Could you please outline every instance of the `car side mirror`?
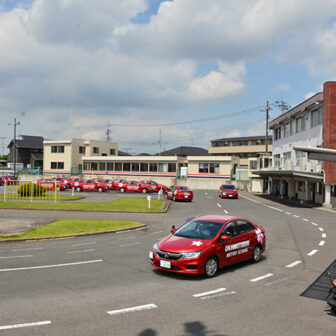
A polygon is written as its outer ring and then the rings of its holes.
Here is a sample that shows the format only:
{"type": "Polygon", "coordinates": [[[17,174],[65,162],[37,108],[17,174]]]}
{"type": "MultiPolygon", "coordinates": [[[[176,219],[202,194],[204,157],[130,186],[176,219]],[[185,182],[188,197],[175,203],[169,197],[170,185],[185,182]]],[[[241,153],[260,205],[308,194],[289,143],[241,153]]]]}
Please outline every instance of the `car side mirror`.
{"type": "Polygon", "coordinates": [[[230,239],[230,237],[226,235],[221,235],[220,237],[220,241],[225,242],[229,241],[230,239]]]}
{"type": "Polygon", "coordinates": [[[175,227],[175,225],[172,225],[171,233],[174,234],[177,230],[175,227]]]}

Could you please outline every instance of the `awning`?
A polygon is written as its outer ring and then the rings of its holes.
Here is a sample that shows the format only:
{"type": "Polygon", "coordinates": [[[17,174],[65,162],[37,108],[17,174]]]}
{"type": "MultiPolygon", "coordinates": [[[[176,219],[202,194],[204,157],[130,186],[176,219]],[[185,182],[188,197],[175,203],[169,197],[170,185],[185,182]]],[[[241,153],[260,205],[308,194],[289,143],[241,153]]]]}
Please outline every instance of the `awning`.
{"type": "Polygon", "coordinates": [[[293,177],[308,179],[319,181],[319,180],[323,181],[323,173],[305,172],[301,171],[287,170],[262,170],[258,171],[253,171],[253,174],[256,174],[261,176],[262,177],[273,177],[271,178],[278,177],[282,177],[295,178],[293,177]]]}
{"type": "Polygon", "coordinates": [[[336,150],[334,149],[323,148],[311,147],[307,147],[295,146],[292,148],[296,151],[298,151],[307,152],[308,156],[308,159],[312,160],[327,161],[336,162],[336,150]]]}

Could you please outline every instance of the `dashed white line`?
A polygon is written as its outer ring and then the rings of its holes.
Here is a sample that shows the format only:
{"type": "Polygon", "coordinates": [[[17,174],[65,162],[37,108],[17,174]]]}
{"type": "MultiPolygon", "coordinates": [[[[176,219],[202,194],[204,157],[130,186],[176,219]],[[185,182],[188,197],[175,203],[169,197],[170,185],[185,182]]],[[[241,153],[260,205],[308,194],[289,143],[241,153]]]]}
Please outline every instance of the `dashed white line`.
{"type": "Polygon", "coordinates": [[[43,321],[39,322],[27,323],[11,325],[4,326],[0,326],[0,330],[16,329],[17,328],[30,327],[46,325],[51,324],[51,321],[43,321]]]}
{"type": "Polygon", "coordinates": [[[158,306],[154,304],[146,304],[148,305],[144,305],[127,308],[118,310],[107,311],[108,314],[111,315],[122,314],[132,312],[140,311],[144,310],[148,310],[158,308],[158,306]]]}
{"type": "Polygon", "coordinates": [[[227,214],[228,214],[228,211],[226,210],[223,211],[227,214]]]}
{"type": "Polygon", "coordinates": [[[124,240],[135,239],[138,237],[133,236],[131,237],[127,237],[119,238],[119,240],[124,240]]]}
{"type": "Polygon", "coordinates": [[[319,243],[319,246],[324,246],[325,245],[325,241],[323,240],[322,239],[319,243]]]}
{"type": "Polygon", "coordinates": [[[48,268],[60,267],[69,266],[79,265],[86,264],[102,262],[104,260],[100,259],[99,260],[95,260],[78,262],[61,264],[48,265],[38,266],[26,267],[18,268],[0,269],[0,272],[16,271],[25,270],[41,269],[48,268]]]}
{"type": "Polygon", "coordinates": [[[218,288],[220,289],[216,289],[211,291],[195,294],[194,293],[193,297],[199,297],[208,295],[217,293],[222,292],[226,290],[226,288],[218,288]]]}
{"type": "Polygon", "coordinates": [[[313,249],[313,250],[306,254],[309,256],[311,256],[317,253],[319,251],[317,249],[313,249]]]}
{"type": "Polygon", "coordinates": [[[291,268],[303,262],[299,260],[297,261],[296,261],[286,266],[286,268],[291,268]]]}
{"type": "Polygon", "coordinates": [[[297,215],[292,215],[296,218],[299,218],[299,216],[297,215]]]}
{"type": "Polygon", "coordinates": [[[87,250],[83,250],[75,251],[71,251],[65,252],[69,254],[73,253],[77,253],[90,252],[95,251],[95,249],[94,249],[89,249],[87,250]]]}
{"type": "Polygon", "coordinates": [[[134,242],[136,243],[132,243],[120,245],[120,247],[125,247],[137,245],[141,244],[141,242],[134,242]]]}
{"type": "Polygon", "coordinates": [[[319,227],[318,229],[323,232],[325,230],[323,228],[319,227]]]}
{"type": "Polygon", "coordinates": [[[162,231],[163,230],[151,233],[151,235],[153,235],[158,234],[164,232],[162,231]]]}
{"type": "Polygon", "coordinates": [[[44,248],[25,248],[21,249],[13,249],[9,251],[16,251],[14,252],[23,251],[38,250],[42,250],[44,248]]]}
{"type": "Polygon", "coordinates": [[[290,212],[286,212],[286,214],[291,215],[291,213],[290,212]]]}
{"type": "Polygon", "coordinates": [[[258,204],[262,204],[261,203],[248,197],[240,195],[240,197],[242,197],[251,201],[258,204]]]}
{"type": "Polygon", "coordinates": [[[217,206],[221,208],[222,206],[222,204],[221,206],[218,202],[217,205],[217,206]]]}
{"type": "Polygon", "coordinates": [[[310,220],[303,218],[304,221],[308,222],[310,220]]]}
{"type": "Polygon", "coordinates": [[[206,296],[200,297],[201,300],[203,300],[219,297],[233,294],[237,294],[236,293],[235,291],[231,291],[229,292],[225,292],[217,294],[206,296]]]}
{"type": "Polygon", "coordinates": [[[33,255],[22,255],[20,256],[14,256],[0,257],[0,259],[7,259],[20,258],[24,258],[33,257],[33,255]]]}
{"type": "Polygon", "coordinates": [[[277,211],[282,212],[283,212],[283,210],[270,206],[266,206],[277,211]]]}
{"type": "Polygon", "coordinates": [[[206,198],[211,199],[214,197],[209,196],[206,198]]]}
{"type": "Polygon", "coordinates": [[[255,282],[265,279],[274,275],[275,274],[269,273],[267,274],[266,274],[262,276],[252,279],[250,279],[251,282],[255,282]]]}
{"type": "Polygon", "coordinates": [[[322,233],[322,238],[326,238],[328,236],[324,233],[322,233]]]}
{"type": "Polygon", "coordinates": [[[312,222],[312,225],[317,226],[318,226],[318,224],[314,222],[312,222]]]}
{"type": "Polygon", "coordinates": [[[79,246],[92,245],[97,243],[95,242],[89,242],[91,243],[85,243],[73,244],[72,246],[76,247],[74,246],[79,246]]]}
{"type": "Polygon", "coordinates": [[[269,282],[264,285],[269,286],[270,286],[274,284],[275,284],[288,280],[288,277],[285,277],[271,282],[269,282]]]}

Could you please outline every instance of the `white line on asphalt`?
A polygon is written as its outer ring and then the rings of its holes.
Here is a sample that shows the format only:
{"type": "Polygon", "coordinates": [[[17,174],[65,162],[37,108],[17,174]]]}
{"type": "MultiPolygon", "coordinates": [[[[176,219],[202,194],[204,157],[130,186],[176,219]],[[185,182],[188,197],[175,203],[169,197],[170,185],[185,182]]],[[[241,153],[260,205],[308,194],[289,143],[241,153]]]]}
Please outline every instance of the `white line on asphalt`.
{"type": "Polygon", "coordinates": [[[40,322],[27,323],[21,324],[10,325],[4,326],[0,326],[0,330],[14,329],[17,328],[30,327],[46,325],[51,324],[51,321],[42,321],[40,322]]]}
{"type": "Polygon", "coordinates": [[[310,220],[303,218],[304,221],[308,222],[310,220]]]}
{"type": "Polygon", "coordinates": [[[126,240],[131,239],[135,239],[138,237],[133,236],[135,237],[127,237],[119,238],[119,240],[126,240]]]}
{"type": "Polygon", "coordinates": [[[250,279],[251,282],[255,282],[265,279],[274,275],[275,274],[269,273],[268,274],[252,279],[250,279]]]}
{"type": "Polygon", "coordinates": [[[228,295],[235,294],[237,293],[234,291],[229,291],[231,292],[226,292],[212,295],[201,297],[199,298],[202,300],[204,300],[214,298],[228,295]]]}
{"type": "Polygon", "coordinates": [[[325,245],[325,241],[323,240],[322,239],[319,243],[319,246],[324,246],[325,245]]]}
{"type": "Polygon", "coordinates": [[[277,211],[282,212],[283,212],[283,210],[270,206],[267,205],[267,207],[268,207],[277,211]]]}
{"type": "Polygon", "coordinates": [[[208,195],[207,191],[206,193],[205,191],[205,195],[208,195]]]}
{"type": "Polygon", "coordinates": [[[65,252],[69,254],[73,253],[77,253],[88,252],[95,251],[95,249],[89,249],[87,250],[83,250],[75,251],[71,251],[65,252]]]}
{"type": "Polygon", "coordinates": [[[9,251],[16,251],[14,252],[21,251],[25,251],[36,250],[40,250],[44,248],[26,248],[22,249],[13,249],[9,251]]]}
{"type": "Polygon", "coordinates": [[[299,216],[297,215],[293,215],[294,217],[299,218],[299,216]]]}
{"type": "Polygon", "coordinates": [[[141,242],[134,242],[136,243],[132,243],[120,245],[120,247],[126,247],[130,246],[137,245],[141,244],[141,242]]]}
{"type": "Polygon", "coordinates": [[[220,289],[216,289],[211,291],[195,294],[194,293],[193,297],[199,297],[208,295],[218,293],[226,290],[226,288],[218,288],[220,289]]]}
{"type": "Polygon", "coordinates": [[[48,265],[40,266],[26,267],[18,268],[0,269],[0,272],[16,271],[25,270],[39,269],[50,268],[58,267],[69,266],[85,264],[102,262],[104,260],[98,259],[100,260],[95,260],[79,262],[70,263],[60,264],[48,265]]]}
{"type": "Polygon", "coordinates": [[[240,197],[242,197],[251,201],[258,204],[262,204],[261,203],[248,197],[240,195],[240,197]]]}
{"type": "Polygon", "coordinates": [[[121,314],[126,313],[139,311],[152,309],[159,308],[154,304],[146,304],[148,305],[144,305],[133,307],[117,310],[107,311],[108,314],[111,315],[121,314]]]}
{"type": "Polygon", "coordinates": [[[153,235],[158,234],[164,232],[162,231],[163,230],[151,233],[151,235],[153,235]]]}
{"type": "Polygon", "coordinates": [[[291,215],[291,213],[290,212],[286,212],[286,214],[291,215]]]}
{"type": "Polygon", "coordinates": [[[318,224],[314,222],[312,222],[312,225],[317,226],[318,226],[318,224]]]}
{"type": "Polygon", "coordinates": [[[218,202],[217,205],[217,206],[221,208],[222,206],[222,204],[221,206],[218,202]]]}
{"type": "Polygon", "coordinates": [[[322,238],[326,238],[328,236],[324,233],[322,233],[322,238]]]}
{"type": "Polygon", "coordinates": [[[275,284],[288,280],[288,277],[285,277],[271,282],[269,282],[264,285],[269,286],[270,286],[274,284],[275,284]]]}
{"type": "Polygon", "coordinates": [[[325,230],[323,228],[319,227],[318,229],[323,232],[325,230]]]}
{"type": "Polygon", "coordinates": [[[0,259],[7,259],[18,258],[22,258],[33,257],[33,255],[23,255],[21,256],[14,256],[0,257],[0,259]]]}
{"type": "Polygon", "coordinates": [[[84,243],[74,244],[71,246],[79,246],[92,245],[97,243],[95,242],[92,242],[88,243],[84,243]]]}
{"type": "Polygon", "coordinates": [[[209,196],[206,198],[211,199],[214,197],[209,196]]]}
{"type": "Polygon", "coordinates": [[[223,211],[227,214],[228,214],[228,211],[226,210],[223,211]]]}
{"type": "Polygon", "coordinates": [[[296,261],[286,266],[286,268],[291,268],[301,263],[302,263],[302,261],[298,261],[300,260],[296,261]]]}
{"type": "Polygon", "coordinates": [[[318,252],[318,250],[316,249],[314,249],[307,254],[309,256],[311,256],[318,252]]]}

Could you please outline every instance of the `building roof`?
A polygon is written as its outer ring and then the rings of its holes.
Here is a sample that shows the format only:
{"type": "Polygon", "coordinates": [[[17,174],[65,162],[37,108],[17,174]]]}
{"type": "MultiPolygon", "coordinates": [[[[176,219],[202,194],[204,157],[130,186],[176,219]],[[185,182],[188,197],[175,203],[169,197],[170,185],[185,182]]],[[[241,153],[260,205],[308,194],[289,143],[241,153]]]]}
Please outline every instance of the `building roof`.
{"type": "Polygon", "coordinates": [[[205,156],[209,155],[208,151],[205,149],[198,147],[191,147],[185,146],[181,146],[162,152],[160,153],[162,154],[156,154],[154,155],[169,156],[205,156]]]}
{"type": "MultiPolygon", "coordinates": [[[[34,136],[24,135],[20,135],[15,141],[17,149],[18,148],[36,148],[43,149],[43,142],[44,138],[40,136],[34,136]]],[[[10,148],[12,146],[13,142],[14,139],[13,138],[7,147],[8,148],[10,148]]]]}
{"type": "MultiPolygon", "coordinates": [[[[266,136],[264,135],[257,135],[259,136],[255,136],[239,137],[221,138],[219,139],[211,140],[211,142],[218,141],[237,141],[260,140],[266,139],[266,136]]],[[[273,137],[270,135],[267,137],[270,139],[273,137]]]]}

